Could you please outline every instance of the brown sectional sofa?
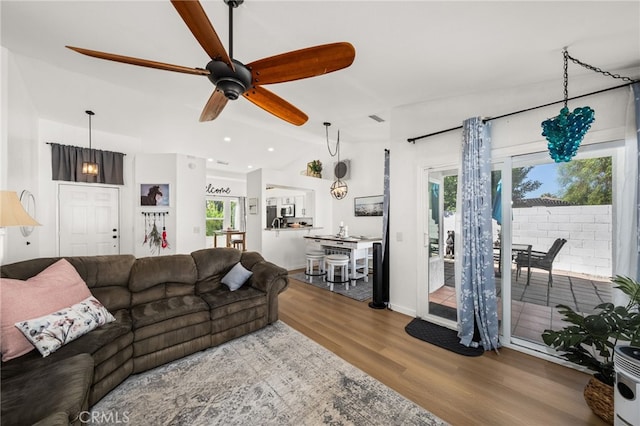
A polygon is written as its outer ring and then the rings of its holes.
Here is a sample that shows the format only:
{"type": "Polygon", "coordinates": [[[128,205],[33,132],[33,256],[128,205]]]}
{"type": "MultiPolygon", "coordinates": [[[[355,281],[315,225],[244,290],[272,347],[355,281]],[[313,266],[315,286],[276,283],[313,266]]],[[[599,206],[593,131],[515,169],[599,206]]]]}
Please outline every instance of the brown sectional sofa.
{"type": "MultiPolygon", "coordinates": [[[[254,331],[278,320],[278,295],[288,287],[287,271],[265,260],[256,252],[243,252],[230,248],[201,249],[190,254],[139,258],[129,255],[66,257],[87,284],[92,293],[115,317],[116,321],[105,325],[71,342],[44,359],[37,350],[1,364],[1,425],[53,424],[82,424],[82,414],[130,375],[141,372],[254,331]],[[250,279],[236,291],[231,291],[219,281],[238,262],[253,273],[250,279]]],[[[1,277],[25,280],[36,275],[60,258],[40,258],[2,266],[0,270],[1,277]]]]}

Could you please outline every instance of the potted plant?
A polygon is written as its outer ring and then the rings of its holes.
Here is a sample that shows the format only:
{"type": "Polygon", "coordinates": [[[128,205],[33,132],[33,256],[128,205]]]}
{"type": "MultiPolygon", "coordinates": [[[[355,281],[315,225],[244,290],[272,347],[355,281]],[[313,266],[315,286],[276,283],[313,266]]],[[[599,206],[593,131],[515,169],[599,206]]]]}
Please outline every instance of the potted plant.
{"type": "Polygon", "coordinates": [[[308,175],[316,177],[321,178],[321,173],[323,168],[322,164],[320,160],[313,160],[312,162],[308,163],[308,175]]]}
{"type": "Polygon", "coordinates": [[[596,312],[588,315],[579,314],[566,305],[557,305],[559,312],[569,324],[560,330],[556,331],[547,329],[543,332],[542,337],[545,344],[559,351],[561,356],[571,362],[585,367],[594,372],[584,391],[585,400],[594,413],[612,425],[614,415],[613,406],[613,386],[615,382],[615,376],[613,360],[614,348],[620,342],[626,342],[633,346],[640,346],[640,314],[637,309],[640,304],[640,283],[628,277],[616,276],[612,280],[621,291],[629,297],[629,302],[624,306],[615,306],[611,303],[604,303],[595,307],[596,312]]]}

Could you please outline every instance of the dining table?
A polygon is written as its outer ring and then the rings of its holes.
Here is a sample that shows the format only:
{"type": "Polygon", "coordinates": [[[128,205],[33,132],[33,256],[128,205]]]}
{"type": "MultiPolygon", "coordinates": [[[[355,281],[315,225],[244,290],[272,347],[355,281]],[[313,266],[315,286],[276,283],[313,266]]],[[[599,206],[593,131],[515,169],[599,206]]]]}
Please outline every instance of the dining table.
{"type": "MultiPolygon", "coordinates": [[[[528,261],[528,269],[530,270],[531,253],[532,245],[528,244],[512,243],[511,246],[512,255],[511,259],[513,260],[519,253],[526,253],[528,261]]],[[[498,261],[498,270],[496,276],[500,277],[501,275],[502,259],[501,255],[502,249],[501,251],[501,246],[496,246],[498,247],[494,247],[494,253],[498,252],[497,253],[496,258],[498,261]]]]}
{"type": "Polygon", "coordinates": [[[218,247],[218,236],[226,235],[226,247],[233,247],[233,242],[236,238],[232,237],[237,235],[241,237],[236,240],[239,240],[242,242],[243,251],[246,251],[246,232],[244,231],[232,229],[225,230],[214,231],[214,247],[218,247]]]}

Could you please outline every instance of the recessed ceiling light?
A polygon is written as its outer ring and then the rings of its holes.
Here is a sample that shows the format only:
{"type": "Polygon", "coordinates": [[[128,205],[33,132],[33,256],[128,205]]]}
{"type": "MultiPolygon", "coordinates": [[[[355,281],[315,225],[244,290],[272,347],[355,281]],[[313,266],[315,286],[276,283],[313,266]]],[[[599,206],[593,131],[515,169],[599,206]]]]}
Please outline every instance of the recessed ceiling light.
{"type": "Polygon", "coordinates": [[[224,141],[226,142],[230,142],[231,140],[231,138],[227,136],[228,137],[224,137],[224,141]]]}
{"type": "Polygon", "coordinates": [[[254,167],[252,165],[248,165],[248,168],[251,169],[254,167]]]}
{"type": "Polygon", "coordinates": [[[215,160],[212,158],[208,158],[207,160],[208,162],[212,162],[215,160]]]}
{"type": "Polygon", "coordinates": [[[269,152],[273,152],[274,150],[274,148],[273,147],[269,147],[268,150],[269,152]]]}

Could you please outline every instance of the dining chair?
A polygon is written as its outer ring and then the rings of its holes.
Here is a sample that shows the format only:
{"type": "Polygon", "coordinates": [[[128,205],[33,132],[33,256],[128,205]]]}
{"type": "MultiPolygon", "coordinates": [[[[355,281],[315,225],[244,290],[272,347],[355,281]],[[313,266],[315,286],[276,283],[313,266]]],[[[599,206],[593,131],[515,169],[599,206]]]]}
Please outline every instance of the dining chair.
{"type": "Polygon", "coordinates": [[[553,281],[552,270],[554,261],[559,252],[567,241],[568,240],[558,237],[547,252],[535,251],[531,251],[529,255],[527,252],[519,252],[516,257],[516,282],[520,275],[522,267],[527,267],[527,280],[526,285],[529,285],[531,274],[531,268],[543,269],[549,272],[548,283],[548,287],[552,287],[553,281]]]}

